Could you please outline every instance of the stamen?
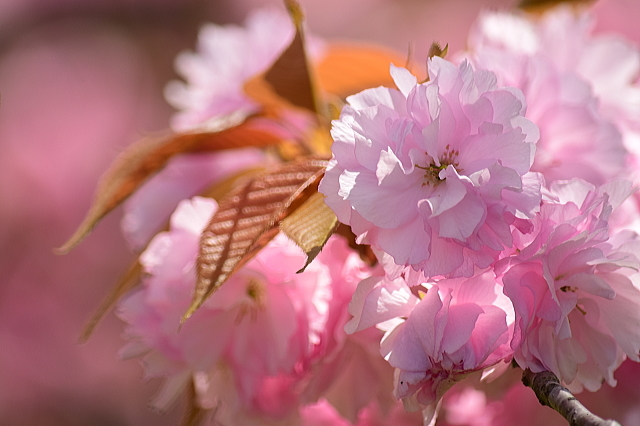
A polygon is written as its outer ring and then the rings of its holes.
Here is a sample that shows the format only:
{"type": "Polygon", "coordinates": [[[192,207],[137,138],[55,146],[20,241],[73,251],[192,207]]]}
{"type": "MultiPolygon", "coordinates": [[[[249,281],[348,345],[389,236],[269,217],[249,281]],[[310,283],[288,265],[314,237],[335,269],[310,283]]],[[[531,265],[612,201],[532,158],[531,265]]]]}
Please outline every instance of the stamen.
{"type": "Polygon", "coordinates": [[[428,166],[422,166],[416,165],[416,167],[425,171],[424,175],[425,181],[421,186],[428,186],[433,185],[434,187],[446,179],[441,179],[439,175],[441,171],[446,169],[449,165],[453,165],[459,173],[461,171],[459,164],[456,160],[459,154],[459,150],[452,150],[449,144],[445,147],[445,151],[438,161],[437,165],[434,158],[428,166]]]}

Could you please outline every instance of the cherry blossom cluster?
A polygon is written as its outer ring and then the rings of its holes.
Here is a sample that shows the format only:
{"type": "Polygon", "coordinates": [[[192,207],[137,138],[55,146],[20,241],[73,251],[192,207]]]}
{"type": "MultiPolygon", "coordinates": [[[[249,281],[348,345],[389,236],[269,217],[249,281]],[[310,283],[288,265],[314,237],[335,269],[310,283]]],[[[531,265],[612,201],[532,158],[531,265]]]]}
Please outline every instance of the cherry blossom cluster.
{"type": "MultiPolygon", "coordinates": [[[[216,424],[427,424],[434,419],[445,392],[477,371],[493,379],[516,365],[525,370],[554,372],[571,391],[597,391],[604,383],[615,387],[614,372],[626,358],[640,362],[640,244],[636,185],[640,139],[640,49],[620,37],[592,35],[593,18],[587,12],[559,7],[536,19],[513,13],[485,12],[471,31],[468,50],[445,59],[435,55],[427,61],[427,79],[420,80],[407,69],[390,65],[395,88],[375,87],[349,96],[332,128],[332,158],[318,189],[340,222],[349,226],[359,244],[371,246],[378,264],[370,267],[342,236],[334,235],[304,273],[295,274],[306,261],[303,251],[281,234],[236,273],[179,329],[180,319],[189,306],[194,288],[199,235],[218,207],[213,199],[193,197],[208,184],[246,166],[278,160],[255,148],[223,154],[198,154],[175,159],[125,204],[124,230],[133,247],[144,250],[139,260],[145,273],[142,285],[119,304],[119,315],[126,324],[125,358],[142,357],[146,377],[165,377],[163,388],[152,404],[163,410],[191,385],[201,408],[212,410],[216,424]],[[149,240],[175,208],[168,229],[149,240]]],[[[223,116],[252,114],[257,105],[242,92],[244,81],[270,67],[294,35],[293,25],[278,12],[261,11],[249,17],[246,28],[209,26],[202,29],[197,52],[180,55],[177,65],[186,82],[169,84],[166,96],[180,111],[174,119],[176,131],[209,124],[223,116]]],[[[305,126],[292,111],[290,121],[296,129],[305,126]]],[[[465,398],[475,395],[471,389],[458,394],[465,398]]],[[[313,55],[323,55],[320,41],[313,55]]]]}
{"type": "MultiPolygon", "coordinates": [[[[387,367],[370,355],[374,352],[366,348],[381,337],[375,332],[353,338],[341,332],[347,320],[347,305],[358,282],[371,273],[355,252],[349,249],[343,239],[335,238],[329,241],[327,247],[302,275],[295,273],[304,262],[304,254],[283,235],[277,237],[211,298],[179,330],[177,325],[190,303],[194,284],[193,274],[200,233],[217,207],[215,200],[196,197],[181,202],[172,216],[170,230],[159,234],[152,240],[139,260],[148,276],[143,288],[120,304],[120,317],[129,324],[125,334],[132,340],[121,352],[124,358],[143,356],[147,377],[169,377],[153,404],[159,409],[165,408],[195,376],[196,392],[203,408],[217,408],[217,420],[230,424],[255,424],[263,414],[283,421],[298,416],[297,407],[330,392],[330,386],[339,380],[370,381],[387,367]],[[363,363],[355,372],[335,366],[352,362],[363,363]]],[[[356,412],[368,404],[355,401],[351,411],[356,412]]],[[[369,390],[376,393],[376,382],[369,390]]],[[[344,401],[354,398],[345,394],[344,401]]]]}
{"type": "Polygon", "coordinates": [[[562,8],[536,23],[510,14],[484,14],[472,36],[471,51],[462,53],[458,65],[434,56],[428,63],[429,80],[420,84],[407,70],[391,67],[397,89],[374,88],[350,97],[333,129],[333,158],[320,188],[340,220],[350,225],[360,241],[384,253],[379,257],[386,275],[362,281],[350,305],[352,332],[378,323],[388,327],[380,351],[397,371],[395,393],[409,407],[433,405],[452,384],[472,372],[514,360],[521,368],[555,373],[570,389],[595,391],[604,383],[615,385],[613,373],[625,358],[640,361],[640,289],[638,235],[623,225],[633,223],[637,206],[630,199],[625,211],[612,220],[615,210],[633,193],[632,182],[617,178],[634,174],[624,166],[633,159],[623,144],[623,132],[634,125],[622,111],[630,106],[637,90],[632,79],[638,73],[638,52],[619,40],[588,39],[588,17],[562,8]],[[612,67],[622,66],[627,91],[600,98],[608,79],[601,75],[604,51],[622,53],[612,67]]]}

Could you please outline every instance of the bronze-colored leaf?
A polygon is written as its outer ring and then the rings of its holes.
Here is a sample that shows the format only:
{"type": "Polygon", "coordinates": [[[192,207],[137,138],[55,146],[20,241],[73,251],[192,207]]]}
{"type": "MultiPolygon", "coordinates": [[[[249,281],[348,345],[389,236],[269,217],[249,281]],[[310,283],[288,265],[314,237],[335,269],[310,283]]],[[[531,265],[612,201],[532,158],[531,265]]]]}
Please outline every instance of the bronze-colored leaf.
{"type": "Polygon", "coordinates": [[[86,325],[81,335],[80,340],[81,343],[85,343],[90,337],[98,324],[105,314],[109,312],[121,297],[130,290],[134,288],[139,284],[142,271],[142,266],[136,259],[136,262],[130,266],[127,272],[111,290],[105,299],[103,300],[98,308],[86,325]]]}
{"type": "Polygon", "coordinates": [[[232,190],[243,182],[264,171],[264,167],[255,167],[242,170],[219,181],[210,186],[200,193],[200,196],[205,197],[212,198],[216,200],[220,200],[232,190]]]}
{"type": "Polygon", "coordinates": [[[318,98],[316,86],[308,60],[305,45],[305,37],[303,27],[303,15],[299,4],[293,0],[285,0],[288,10],[296,29],[293,41],[264,75],[258,76],[248,81],[244,87],[246,93],[268,110],[288,104],[305,109],[319,115],[325,115],[318,98]]]}
{"type": "Polygon", "coordinates": [[[368,88],[380,86],[396,87],[390,75],[390,64],[392,63],[397,66],[404,66],[407,59],[392,51],[374,46],[342,43],[336,43],[328,46],[321,61],[317,66],[316,73],[320,87],[324,92],[338,96],[343,99],[350,95],[357,93],[368,88]]]}
{"type": "Polygon", "coordinates": [[[586,5],[593,2],[595,0],[521,0],[518,7],[527,11],[537,13],[542,13],[562,3],[567,3],[573,5],[579,6],[586,5]]]}
{"type": "Polygon", "coordinates": [[[316,192],[298,208],[283,220],[280,224],[280,229],[307,254],[307,259],[305,264],[297,273],[303,272],[306,268],[320,252],[330,237],[335,231],[338,225],[338,219],[331,209],[326,205],[323,194],[316,192]]]}
{"type": "Polygon", "coordinates": [[[100,180],[95,194],[93,203],[85,218],[76,231],[66,243],[55,251],[60,254],[65,254],[86,237],[96,223],[130,196],[150,177],[162,169],[172,157],[179,154],[214,151],[254,146],[260,147],[278,144],[278,137],[252,126],[252,118],[241,124],[218,131],[213,131],[198,133],[189,133],[173,134],[163,137],[152,137],[143,139],[129,146],[114,162],[100,180]]]}
{"type": "Polygon", "coordinates": [[[182,319],[183,322],[191,316],[211,294],[225,282],[229,276],[249,260],[278,233],[278,225],[283,219],[315,192],[328,162],[327,157],[311,156],[279,165],[249,180],[220,200],[218,209],[205,229],[200,240],[200,249],[197,265],[197,283],[192,303],[182,319]]]}
{"type": "MultiPolygon", "coordinates": [[[[100,305],[86,325],[80,337],[80,343],[84,343],[90,338],[99,322],[115,305],[121,297],[140,283],[140,277],[142,273],[142,265],[136,260],[129,268],[119,281],[110,291],[106,298],[102,301],[100,305]]],[[[263,168],[251,168],[253,169],[244,170],[218,182],[205,190],[200,195],[218,200],[228,193],[239,182],[263,171],[263,168]]],[[[169,231],[169,222],[162,228],[161,232],[169,231]]]]}

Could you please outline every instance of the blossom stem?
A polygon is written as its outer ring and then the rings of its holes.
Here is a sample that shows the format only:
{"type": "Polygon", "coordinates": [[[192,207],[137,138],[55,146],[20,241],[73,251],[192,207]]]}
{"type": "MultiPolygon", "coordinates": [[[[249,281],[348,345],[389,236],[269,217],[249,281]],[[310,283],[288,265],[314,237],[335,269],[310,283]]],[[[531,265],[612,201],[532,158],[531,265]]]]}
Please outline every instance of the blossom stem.
{"type": "Polygon", "coordinates": [[[525,385],[533,389],[540,403],[553,409],[562,415],[568,421],[571,426],[622,426],[614,420],[605,420],[593,414],[576,399],[569,390],[561,385],[556,375],[547,371],[535,373],[527,369],[523,373],[522,380],[525,385]]]}

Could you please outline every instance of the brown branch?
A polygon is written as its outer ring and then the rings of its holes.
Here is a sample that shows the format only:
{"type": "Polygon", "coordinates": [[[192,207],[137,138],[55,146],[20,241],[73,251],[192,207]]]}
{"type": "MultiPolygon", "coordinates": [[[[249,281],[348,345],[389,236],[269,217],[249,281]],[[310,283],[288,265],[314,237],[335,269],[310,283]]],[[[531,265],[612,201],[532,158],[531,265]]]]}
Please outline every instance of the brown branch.
{"type": "Polygon", "coordinates": [[[568,389],[561,385],[558,378],[553,373],[545,371],[538,373],[533,373],[528,369],[523,372],[522,381],[525,385],[533,389],[540,403],[553,409],[559,413],[568,421],[570,426],[622,426],[614,420],[605,420],[594,415],[575,398],[568,389]]]}

